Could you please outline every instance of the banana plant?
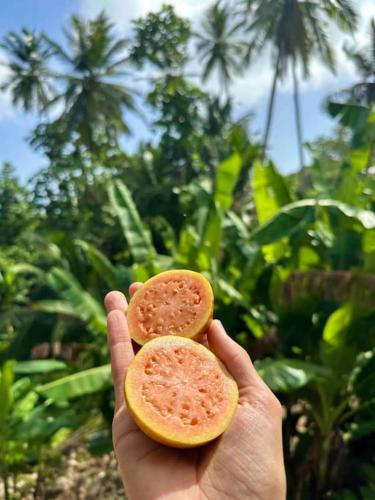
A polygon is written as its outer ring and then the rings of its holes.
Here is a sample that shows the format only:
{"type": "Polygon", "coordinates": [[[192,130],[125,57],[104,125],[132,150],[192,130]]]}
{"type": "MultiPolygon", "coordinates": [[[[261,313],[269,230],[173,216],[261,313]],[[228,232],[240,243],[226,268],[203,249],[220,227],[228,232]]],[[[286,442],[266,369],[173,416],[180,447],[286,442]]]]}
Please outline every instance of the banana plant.
{"type": "Polygon", "coordinates": [[[30,299],[29,294],[32,287],[42,282],[43,274],[41,270],[36,267],[25,262],[16,263],[2,255],[0,250],[0,353],[8,349],[19,325],[27,310],[30,299]]]}
{"type": "Polygon", "coordinates": [[[73,412],[65,411],[61,416],[61,411],[53,407],[51,399],[42,400],[36,389],[37,385],[33,379],[35,377],[43,378],[62,371],[66,371],[67,367],[63,362],[55,360],[36,360],[20,362],[13,360],[7,360],[2,366],[0,372],[0,425],[1,429],[0,438],[0,470],[6,499],[10,500],[9,483],[10,474],[15,475],[30,468],[28,464],[37,459],[39,468],[42,452],[46,457],[52,444],[52,439],[63,427],[68,430],[76,427],[82,423],[82,419],[77,417],[73,412]]]}
{"type": "MultiPolygon", "coordinates": [[[[375,215],[365,204],[356,203],[355,198],[343,201],[338,190],[334,192],[338,199],[305,199],[296,201],[293,196],[285,196],[286,189],[274,169],[257,164],[253,173],[253,189],[255,206],[260,224],[244,240],[261,249],[266,263],[263,273],[268,271],[268,291],[266,302],[276,314],[274,326],[277,332],[280,352],[274,357],[256,363],[260,374],[286,405],[288,427],[285,429],[287,462],[292,468],[290,487],[294,497],[302,498],[308,483],[300,480],[299,468],[305,467],[305,459],[313,465],[316,494],[320,497],[332,481],[333,462],[341,447],[351,447],[356,440],[366,439],[373,431],[373,397],[369,374],[372,364],[375,337],[373,307],[375,292],[372,275],[368,272],[373,270],[375,215]],[[291,425],[295,418],[297,425],[291,425]]],[[[360,166],[352,161],[351,169],[363,169],[363,161],[360,166]]]]}
{"type": "Polygon", "coordinates": [[[86,324],[91,331],[105,334],[106,330],[106,323],[104,307],[93,295],[86,291],[74,276],[69,271],[55,267],[48,273],[47,282],[51,288],[59,297],[59,299],[38,301],[32,305],[32,310],[36,312],[42,312],[58,314],[77,319],[86,324]]]}

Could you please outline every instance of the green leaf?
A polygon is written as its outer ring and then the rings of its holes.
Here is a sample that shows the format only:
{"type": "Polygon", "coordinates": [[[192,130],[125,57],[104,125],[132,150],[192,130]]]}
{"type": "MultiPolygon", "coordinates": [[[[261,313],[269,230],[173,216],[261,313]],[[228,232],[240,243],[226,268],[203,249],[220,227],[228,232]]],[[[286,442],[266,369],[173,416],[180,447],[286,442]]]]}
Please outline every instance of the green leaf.
{"type": "Polygon", "coordinates": [[[172,256],[167,255],[157,254],[155,258],[154,259],[153,268],[153,272],[149,274],[152,275],[164,271],[169,270],[174,267],[174,260],[172,256]]]}
{"type": "Polygon", "coordinates": [[[21,361],[17,362],[14,366],[14,373],[19,374],[25,374],[48,373],[57,370],[66,369],[67,365],[63,362],[58,360],[50,359],[45,360],[39,360],[21,361]]]}
{"type": "Polygon", "coordinates": [[[345,333],[349,327],[353,320],[354,310],[352,303],[347,303],[336,310],[331,314],[327,320],[323,330],[323,340],[332,348],[338,348],[344,343],[345,339],[345,333]]]}
{"type": "Polygon", "coordinates": [[[67,302],[60,300],[41,300],[31,305],[31,309],[34,311],[43,312],[54,314],[64,315],[69,316],[76,317],[77,313],[73,305],[67,302]]]}
{"type": "Polygon", "coordinates": [[[119,286],[118,278],[115,266],[111,263],[109,259],[99,250],[92,245],[82,240],[75,240],[75,244],[82,249],[93,268],[99,277],[103,279],[107,283],[109,288],[114,289],[118,288],[119,286]]]}
{"type": "Polygon", "coordinates": [[[300,360],[294,359],[281,359],[275,360],[267,358],[267,359],[256,362],[255,366],[258,372],[265,382],[274,392],[289,392],[303,387],[312,381],[329,376],[329,372],[326,368],[300,360]]]}
{"type": "Polygon", "coordinates": [[[148,268],[138,263],[134,263],[132,267],[132,277],[133,275],[132,281],[135,282],[144,282],[148,280],[151,276],[151,274],[148,268]]]}
{"type": "Polygon", "coordinates": [[[282,206],[290,204],[292,200],[284,179],[279,173],[271,162],[266,165],[264,165],[258,161],[256,161],[253,167],[253,177],[252,182],[253,194],[258,220],[261,225],[276,215],[282,206]]]}
{"type": "Polygon", "coordinates": [[[35,406],[40,396],[34,391],[30,391],[14,404],[14,407],[12,413],[12,419],[18,419],[23,420],[28,416],[35,406]]]}
{"type": "Polygon", "coordinates": [[[356,132],[364,127],[370,115],[370,108],[354,104],[348,103],[329,102],[327,106],[328,111],[331,116],[335,118],[338,118],[341,124],[350,128],[356,132]]]}
{"type": "Polygon", "coordinates": [[[8,360],[2,365],[0,384],[0,424],[5,420],[11,408],[12,404],[13,397],[12,390],[12,386],[14,378],[13,368],[14,362],[13,360],[8,360]]]}
{"type": "Polygon", "coordinates": [[[350,150],[349,154],[350,162],[351,163],[353,172],[357,174],[366,168],[368,164],[369,158],[369,154],[371,154],[370,147],[366,147],[364,148],[358,149],[354,149],[350,150]]]}
{"type": "Polygon", "coordinates": [[[255,338],[259,339],[264,337],[264,331],[262,326],[260,322],[252,316],[249,314],[247,314],[242,316],[242,318],[248,328],[252,333],[255,338]]]}
{"type": "Polygon", "coordinates": [[[216,207],[215,209],[210,209],[207,215],[206,226],[201,238],[199,251],[197,257],[197,264],[201,270],[209,270],[214,259],[216,262],[219,257],[220,247],[222,239],[222,215],[220,207],[216,207]]]}
{"type": "Polygon", "coordinates": [[[366,253],[375,253],[375,228],[374,230],[370,230],[365,232],[363,236],[363,251],[366,253]]]}
{"type": "MultiPolygon", "coordinates": [[[[254,201],[259,223],[264,224],[274,216],[279,213],[280,209],[285,205],[289,204],[292,200],[284,179],[270,161],[266,166],[259,162],[255,162],[253,169],[253,175],[252,184],[254,201]]],[[[286,254],[288,253],[288,246],[285,240],[264,247],[262,250],[266,260],[270,262],[276,262],[286,254]]]]}
{"type": "Polygon", "coordinates": [[[176,257],[176,262],[181,265],[187,266],[189,268],[193,268],[196,264],[196,260],[197,252],[199,245],[200,241],[199,236],[197,232],[193,226],[188,225],[180,232],[179,243],[177,252],[176,257]]]}
{"type": "Polygon", "coordinates": [[[116,183],[110,185],[108,189],[108,194],[112,209],[117,216],[122,227],[124,235],[129,247],[132,256],[135,262],[144,263],[150,261],[155,253],[151,240],[150,235],[145,229],[143,225],[139,214],[129,191],[125,185],[119,181],[114,182],[116,183]]]}
{"type": "Polygon", "coordinates": [[[38,441],[40,444],[40,440],[44,441],[52,437],[55,432],[62,428],[74,428],[82,424],[84,414],[73,414],[73,412],[56,417],[55,417],[45,412],[51,402],[45,402],[45,403],[34,408],[22,423],[17,426],[17,438],[28,442],[33,441],[38,441]]]}
{"type": "Polygon", "coordinates": [[[94,329],[102,333],[106,333],[106,318],[103,306],[93,297],[89,293],[85,291],[75,277],[67,271],[59,268],[53,268],[48,275],[47,281],[53,290],[58,294],[71,306],[71,310],[74,311],[74,316],[89,324],[94,329]]]}
{"type": "Polygon", "coordinates": [[[362,242],[362,246],[364,254],[364,270],[372,272],[375,272],[375,230],[368,230],[363,233],[362,242]]]}
{"type": "Polygon", "coordinates": [[[27,392],[32,388],[32,383],[30,378],[28,377],[23,377],[14,382],[12,386],[12,388],[13,398],[16,400],[20,398],[27,392]]]}
{"type": "Polygon", "coordinates": [[[319,208],[331,215],[346,218],[359,224],[366,229],[370,229],[375,228],[375,214],[366,210],[358,210],[346,204],[333,200],[324,200],[306,199],[288,205],[282,208],[274,217],[251,233],[251,241],[255,242],[261,245],[267,245],[276,241],[284,237],[289,236],[303,230],[316,219],[316,209],[319,208]]]}
{"type": "Polygon", "coordinates": [[[261,245],[268,245],[291,235],[311,223],[313,219],[314,209],[314,205],[297,202],[286,206],[279,211],[274,217],[264,224],[255,229],[251,235],[250,240],[261,245]]]}
{"type": "Polygon", "coordinates": [[[311,247],[304,246],[299,248],[298,255],[298,270],[302,271],[306,271],[312,268],[317,268],[320,264],[320,258],[318,253],[314,251],[311,247]]]}
{"type": "Polygon", "coordinates": [[[0,354],[8,350],[11,344],[11,342],[7,340],[0,340],[0,354]]]}
{"type": "Polygon", "coordinates": [[[344,203],[336,202],[333,200],[320,200],[319,205],[331,215],[342,216],[357,222],[365,229],[375,229],[375,214],[369,210],[360,210],[353,207],[344,203]]]}
{"type": "Polygon", "coordinates": [[[239,237],[244,239],[248,239],[249,237],[249,232],[246,226],[240,217],[235,213],[231,211],[227,211],[225,215],[226,216],[225,223],[226,226],[230,225],[231,226],[235,228],[239,237]]]}
{"type": "Polygon", "coordinates": [[[246,309],[250,309],[250,306],[245,299],[241,293],[227,281],[221,278],[220,278],[216,280],[218,287],[218,292],[221,296],[223,301],[226,302],[231,301],[237,304],[242,306],[246,309]]]}
{"type": "Polygon", "coordinates": [[[214,199],[222,210],[226,210],[230,208],[233,202],[233,191],[236,185],[242,164],[242,159],[239,154],[235,153],[221,163],[218,168],[216,174],[216,182],[214,199]]]}
{"type": "Polygon", "coordinates": [[[110,387],[112,383],[111,378],[111,369],[110,365],[104,365],[102,366],[82,371],[59,379],[44,385],[38,386],[36,391],[45,397],[57,401],[64,401],[83,396],[97,392],[110,387]]]}
{"type": "Polygon", "coordinates": [[[7,270],[15,274],[34,274],[42,276],[43,275],[43,271],[37,267],[30,264],[24,263],[20,263],[12,265],[7,270]]]}

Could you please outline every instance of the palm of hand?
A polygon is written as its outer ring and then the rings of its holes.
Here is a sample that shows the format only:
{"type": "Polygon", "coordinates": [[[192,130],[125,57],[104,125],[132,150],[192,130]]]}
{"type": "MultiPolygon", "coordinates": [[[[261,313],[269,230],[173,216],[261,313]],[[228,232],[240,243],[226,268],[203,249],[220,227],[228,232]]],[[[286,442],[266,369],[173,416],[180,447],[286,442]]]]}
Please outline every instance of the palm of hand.
{"type": "Polygon", "coordinates": [[[106,299],[107,308],[110,312],[108,318],[108,330],[117,408],[113,423],[113,435],[114,447],[127,494],[130,500],[183,499],[267,499],[277,500],[285,498],[285,476],[283,464],[281,430],[281,408],[278,401],[257,374],[246,352],[226,335],[220,323],[213,321],[207,334],[209,347],[225,364],[236,380],[241,392],[237,410],[227,431],[219,438],[205,446],[193,449],[174,449],[159,444],[144,435],[127,411],[122,394],[124,370],[134,355],[128,333],[124,313],[120,314],[121,299],[112,292],[106,299]]]}
{"type": "Polygon", "coordinates": [[[242,392],[238,407],[230,427],[221,438],[201,448],[191,449],[173,449],[157,443],[146,436],[139,429],[123,405],[114,418],[113,430],[116,454],[125,464],[125,476],[129,497],[137,499],[184,498],[191,500],[200,499],[219,499],[283,498],[277,495],[282,479],[278,465],[282,457],[273,455],[272,451],[278,448],[277,440],[280,430],[268,416],[272,409],[280,413],[277,402],[268,397],[267,393],[260,396],[265,399],[251,402],[251,389],[242,392]]]}

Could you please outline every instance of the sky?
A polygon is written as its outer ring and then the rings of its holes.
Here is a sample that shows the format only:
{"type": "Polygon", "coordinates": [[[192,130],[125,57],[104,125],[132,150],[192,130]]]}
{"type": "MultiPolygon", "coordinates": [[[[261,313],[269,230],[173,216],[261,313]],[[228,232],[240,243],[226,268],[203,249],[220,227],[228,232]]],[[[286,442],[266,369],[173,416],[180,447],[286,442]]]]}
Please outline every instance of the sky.
{"type": "MultiPolygon", "coordinates": [[[[37,32],[42,30],[59,42],[63,40],[62,26],[67,25],[72,14],[77,13],[86,18],[94,16],[104,8],[120,33],[130,34],[131,20],[152,10],[157,11],[166,0],[157,0],[0,0],[0,39],[11,30],[18,31],[23,27],[37,32]]],[[[359,29],[354,39],[331,28],[332,43],[336,50],[338,65],[337,74],[333,75],[317,61],[313,61],[309,80],[301,82],[301,103],[303,136],[305,141],[311,141],[322,135],[328,135],[333,129],[336,123],[324,113],[323,104],[325,97],[336,90],[344,88],[358,80],[354,66],[346,57],[342,49],[344,43],[358,47],[366,43],[370,17],[375,16],[375,2],[371,0],[358,0],[354,2],[361,15],[359,29]]],[[[46,161],[41,154],[34,151],[27,143],[27,138],[36,122],[36,117],[12,106],[10,96],[0,92],[0,164],[6,161],[13,164],[21,179],[25,181],[45,165],[46,161]]],[[[251,132],[261,134],[264,128],[268,97],[272,81],[272,68],[269,55],[266,51],[252,63],[244,75],[235,79],[231,88],[231,93],[235,102],[235,113],[240,116],[252,111],[251,132]]],[[[290,172],[298,169],[298,162],[291,79],[287,77],[283,85],[279,85],[270,140],[270,154],[282,172],[290,172]]],[[[189,17],[195,27],[207,7],[211,4],[211,0],[169,0],[175,7],[177,14],[189,17]]],[[[146,138],[151,131],[135,117],[130,116],[130,127],[136,131],[131,138],[124,141],[125,147],[133,149],[138,141],[146,138]]],[[[219,92],[214,76],[207,84],[207,89],[213,92],[219,92]]],[[[0,82],[6,77],[6,68],[0,64],[0,82]]],[[[5,54],[0,50],[0,63],[5,61],[5,54]]],[[[199,68],[199,61],[193,61],[192,65],[199,68]]]]}

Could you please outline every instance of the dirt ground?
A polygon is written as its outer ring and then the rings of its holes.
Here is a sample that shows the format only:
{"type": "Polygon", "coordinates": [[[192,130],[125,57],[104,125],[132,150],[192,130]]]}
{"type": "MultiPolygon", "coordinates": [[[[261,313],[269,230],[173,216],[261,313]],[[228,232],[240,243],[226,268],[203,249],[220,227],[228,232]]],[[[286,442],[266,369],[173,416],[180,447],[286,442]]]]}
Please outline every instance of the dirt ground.
{"type": "MultiPolygon", "coordinates": [[[[10,491],[12,500],[89,500],[93,499],[100,500],[126,500],[121,480],[117,468],[117,464],[113,453],[94,458],[83,449],[69,451],[67,455],[63,456],[60,463],[47,471],[39,481],[36,473],[19,475],[14,486],[14,481],[10,480],[10,491]]],[[[4,492],[0,486],[0,499],[4,500],[4,492]]]]}

